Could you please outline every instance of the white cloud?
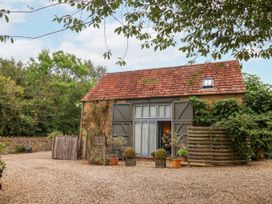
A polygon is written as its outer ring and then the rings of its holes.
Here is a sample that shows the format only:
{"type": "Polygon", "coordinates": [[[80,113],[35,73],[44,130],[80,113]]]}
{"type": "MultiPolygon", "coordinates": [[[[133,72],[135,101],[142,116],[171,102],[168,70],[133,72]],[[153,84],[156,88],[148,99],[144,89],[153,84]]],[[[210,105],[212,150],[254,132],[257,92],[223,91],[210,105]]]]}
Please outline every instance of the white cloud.
{"type": "Polygon", "coordinates": [[[104,36],[103,29],[97,29],[89,28],[76,35],[71,35],[66,37],[62,43],[59,49],[75,54],[79,57],[92,60],[96,64],[106,65],[106,66],[111,68],[110,71],[120,70],[125,69],[135,69],[151,67],[155,67],[175,65],[179,60],[179,64],[183,64],[187,62],[185,59],[184,55],[175,48],[170,48],[164,51],[160,52],[161,51],[154,52],[153,49],[141,49],[139,41],[133,38],[129,40],[128,52],[125,59],[127,63],[124,69],[119,67],[115,65],[117,58],[123,56],[126,48],[126,38],[117,35],[113,31],[117,24],[113,23],[108,25],[107,24],[106,35],[107,43],[109,47],[112,51],[113,55],[112,59],[108,60],[104,59],[102,56],[106,49],[104,36]]]}
{"type": "Polygon", "coordinates": [[[41,50],[43,46],[43,44],[41,40],[16,40],[13,44],[8,42],[6,43],[0,43],[0,57],[3,58],[11,58],[11,57],[17,60],[22,60],[23,62],[27,62],[27,60],[31,57],[35,57],[41,50]]]}

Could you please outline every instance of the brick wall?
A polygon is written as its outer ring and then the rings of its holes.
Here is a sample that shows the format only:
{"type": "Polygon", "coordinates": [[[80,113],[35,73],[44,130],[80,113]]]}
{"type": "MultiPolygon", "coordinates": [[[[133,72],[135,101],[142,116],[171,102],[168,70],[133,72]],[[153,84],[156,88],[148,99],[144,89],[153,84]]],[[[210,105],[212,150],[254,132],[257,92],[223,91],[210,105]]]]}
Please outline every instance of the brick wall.
{"type": "MultiPolygon", "coordinates": [[[[207,102],[207,103],[212,104],[212,103],[220,100],[229,99],[233,99],[237,100],[238,103],[242,103],[244,94],[216,94],[214,95],[204,95],[196,96],[199,98],[207,102]]],[[[182,100],[186,100],[190,97],[181,97],[182,100]]]]}
{"type": "Polygon", "coordinates": [[[50,151],[52,148],[52,141],[48,139],[45,137],[1,137],[0,135],[0,143],[2,143],[6,144],[8,153],[12,153],[16,152],[16,145],[22,144],[23,145],[32,147],[33,152],[46,151],[50,151]]]}

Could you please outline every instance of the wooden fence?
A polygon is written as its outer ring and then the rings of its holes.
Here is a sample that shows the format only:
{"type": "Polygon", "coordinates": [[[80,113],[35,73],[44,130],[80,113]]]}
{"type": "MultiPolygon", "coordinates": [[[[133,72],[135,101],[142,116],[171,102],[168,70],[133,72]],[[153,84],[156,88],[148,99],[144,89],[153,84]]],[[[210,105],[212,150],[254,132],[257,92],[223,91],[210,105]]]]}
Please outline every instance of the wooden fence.
{"type": "Polygon", "coordinates": [[[70,160],[75,160],[79,157],[77,157],[78,153],[78,137],[76,136],[58,136],[60,137],[56,137],[53,139],[52,152],[52,157],[53,159],[70,160]]]}
{"type": "Polygon", "coordinates": [[[226,165],[246,163],[244,159],[243,161],[238,154],[232,149],[231,145],[231,141],[229,137],[226,133],[224,129],[216,128],[218,129],[211,129],[207,127],[196,127],[190,126],[188,129],[188,148],[189,152],[188,159],[189,164],[192,163],[202,163],[210,165],[226,165]]]}

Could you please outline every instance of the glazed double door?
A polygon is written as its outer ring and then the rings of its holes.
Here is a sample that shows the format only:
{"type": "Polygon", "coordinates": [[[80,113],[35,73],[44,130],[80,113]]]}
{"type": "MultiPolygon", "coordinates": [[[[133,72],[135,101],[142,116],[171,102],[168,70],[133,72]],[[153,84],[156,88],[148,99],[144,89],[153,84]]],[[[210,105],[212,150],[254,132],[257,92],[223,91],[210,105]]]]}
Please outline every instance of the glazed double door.
{"type": "Polygon", "coordinates": [[[134,125],[134,145],[137,156],[148,157],[150,157],[152,152],[156,150],[157,144],[157,126],[155,121],[136,121],[134,125]]]}

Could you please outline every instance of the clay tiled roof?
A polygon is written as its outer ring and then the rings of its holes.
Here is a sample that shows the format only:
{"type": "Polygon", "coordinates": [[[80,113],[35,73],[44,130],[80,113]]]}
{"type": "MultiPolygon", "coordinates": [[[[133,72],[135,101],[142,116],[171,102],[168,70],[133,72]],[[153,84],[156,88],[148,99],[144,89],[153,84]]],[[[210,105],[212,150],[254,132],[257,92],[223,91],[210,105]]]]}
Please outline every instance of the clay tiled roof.
{"type": "Polygon", "coordinates": [[[240,66],[238,61],[233,60],[224,62],[210,63],[171,67],[130,71],[105,74],[97,84],[96,86],[89,90],[89,92],[84,96],[83,101],[111,99],[129,99],[162,97],[185,96],[199,95],[222,94],[244,93],[245,89],[240,66]],[[202,89],[202,80],[207,77],[212,77],[214,81],[214,88],[202,89]]]}

